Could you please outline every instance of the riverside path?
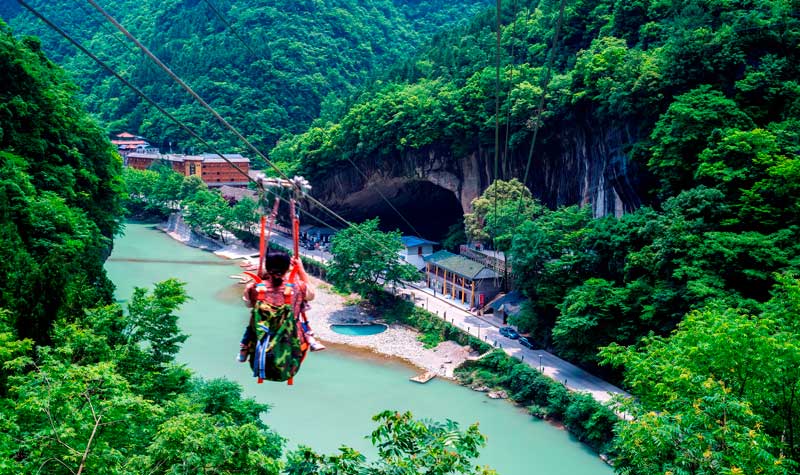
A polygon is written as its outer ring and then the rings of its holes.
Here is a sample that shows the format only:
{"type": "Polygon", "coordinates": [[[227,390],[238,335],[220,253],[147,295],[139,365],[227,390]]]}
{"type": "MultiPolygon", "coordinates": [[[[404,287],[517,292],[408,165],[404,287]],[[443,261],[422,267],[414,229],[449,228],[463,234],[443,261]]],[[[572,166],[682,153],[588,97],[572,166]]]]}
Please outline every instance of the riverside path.
{"type": "MultiPolygon", "coordinates": [[[[518,341],[507,338],[499,333],[500,324],[489,318],[481,317],[470,312],[458,302],[454,302],[438,294],[434,295],[432,290],[416,286],[417,288],[409,287],[405,290],[413,295],[415,305],[426,309],[472,335],[502,349],[509,355],[518,359],[552,379],[561,383],[571,390],[590,393],[596,401],[607,402],[615,395],[631,396],[627,392],[544,350],[533,350],[521,346],[518,341]]],[[[309,258],[324,262],[332,258],[329,253],[317,250],[312,251],[301,249],[301,254],[309,258]]],[[[272,235],[271,239],[281,246],[291,249],[292,243],[290,238],[277,233],[272,235]]]]}

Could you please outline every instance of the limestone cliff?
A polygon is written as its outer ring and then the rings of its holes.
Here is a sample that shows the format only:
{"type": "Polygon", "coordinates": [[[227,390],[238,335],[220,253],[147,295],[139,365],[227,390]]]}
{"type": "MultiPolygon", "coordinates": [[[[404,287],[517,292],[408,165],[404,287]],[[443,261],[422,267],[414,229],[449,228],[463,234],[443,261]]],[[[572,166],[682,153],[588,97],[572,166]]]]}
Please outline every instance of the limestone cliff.
{"type": "MultiPolygon", "coordinates": [[[[454,204],[446,205],[446,200],[458,203],[459,213],[470,212],[470,202],[484,191],[494,177],[494,153],[491,147],[477,148],[470,153],[454,156],[449,146],[431,146],[420,150],[409,150],[390,157],[359,161],[360,172],[347,162],[315,181],[315,196],[352,219],[361,219],[386,212],[381,193],[402,211],[415,202],[423,212],[443,206],[450,211],[454,204]]],[[[534,195],[550,207],[575,204],[591,206],[595,216],[620,215],[641,205],[637,167],[626,156],[626,148],[637,140],[637,128],[632,125],[601,125],[588,120],[560,124],[541,135],[542,141],[535,150],[527,183],[534,195]]],[[[498,176],[503,179],[523,178],[529,144],[524,144],[507,157],[501,157],[498,176]]]]}

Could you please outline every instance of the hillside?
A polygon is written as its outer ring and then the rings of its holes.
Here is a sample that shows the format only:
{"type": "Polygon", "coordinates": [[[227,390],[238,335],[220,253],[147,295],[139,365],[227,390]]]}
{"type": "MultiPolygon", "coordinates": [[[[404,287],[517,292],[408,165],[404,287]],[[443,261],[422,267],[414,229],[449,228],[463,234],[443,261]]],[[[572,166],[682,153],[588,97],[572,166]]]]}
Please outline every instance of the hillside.
{"type": "Polygon", "coordinates": [[[695,185],[699,153],[705,148],[711,131],[722,126],[769,129],[782,136],[794,128],[798,112],[798,11],[782,1],[747,2],[643,1],[582,0],[566,2],[558,46],[551,48],[558,17],[559,1],[503,3],[500,89],[500,161],[494,164],[495,70],[495,18],[491,12],[477,16],[469,25],[438,34],[427,51],[395,67],[390,80],[375,84],[337,121],[319,125],[281,144],[273,154],[311,177],[323,177],[327,183],[344,183],[346,188],[321,186],[321,193],[330,203],[357,208],[341,198],[361,192],[365,182],[344,159],[349,158],[365,168],[372,186],[415,174],[451,192],[467,212],[471,201],[495,179],[522,179],[531,156],[526,185],[549,207],[573,204],[591,205],[596,216],[629,212],[644,204],[657,202],[695,185]],[[553,67],[537,142],[531,154],[533,125],[547,70],[547,57],[553,51],[553,67]]]}
{"type": "MultiPolygon", "coordinates": [[[[307,0],[287,3],[274,1],[188,0],[112,0],[102,6],[117,19],[258,146],[267,152],[283,134],[302,132],[317,116],[336,117],[347,103],[351,94],[382,70],[406,57],[437,31],[468,18],[488,5],[486,0],[430,1],[307,0]]],[[[174,126],[107,74],[19,6],[6,6],[0,12],[18,35],[33,34],[42,37],[43,49],[71,74],[81,89],[84,106],[112,132],[127,130],[150,138],[166,150],[171,146],[183,150],[193,146],[174,126]]],[[[36,1],[29,2],[84,44],[181,119],[191,123],[200,134],[226,149],[240,146],[163,73],[158,70],[87,3],[36,1]]]]}
{"type": "MultiPolygon", "coordinates": [[[[640,400],[627,406],[635,421],[617,427],[618,472],[628,474],[679,473],[797,473],[800,374],[794,368],[800,345],[796,328],[800,247],[800,16],[793,2],[576,0],[566,2],[557,45],[553,47],[561,1],[504,3],[501,34],[500,141],[495,143],[494,15],[478,15],[470,25],[437,35],[428,51],[394,69],[392,79],[375,84],[337,121],[319,124],[279,145],[271,155],[314,180],[319,197],[356,220],[374,211],[376,187],[391,198],[408,197],[400,211],[421,221],[434,219],[459,231],[461,213],[466,213],[466,230],[473,240],[509,253],[515,285],[530,301],[511,322],[540,346],[621,384],[640,400]],[[537,142],[532,145],[539,100],[548,86],[537,142]],[[445,214],[438,204],[449,199],[458,210],[445,214]],[[552,54],[552,73],[548,82],[548,55],[552,54]]],[[[526,387],[523,375],[503,374],[511,387],[526,387]]]]}

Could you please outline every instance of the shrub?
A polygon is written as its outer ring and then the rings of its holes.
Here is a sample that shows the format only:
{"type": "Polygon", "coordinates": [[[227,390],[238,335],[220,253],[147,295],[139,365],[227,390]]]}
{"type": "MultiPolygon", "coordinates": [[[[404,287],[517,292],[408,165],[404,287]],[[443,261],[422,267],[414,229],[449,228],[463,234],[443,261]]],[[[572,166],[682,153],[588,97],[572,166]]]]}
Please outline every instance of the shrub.
{"type": "Polygon", "coordinates": [[[526,407],[532,416],[543,419],[556,419],[563,420],[568,431],[580,440],[599,452],[605,451],[613,437],[613,431],[618,419],[611,410],[594,400],[588,393],[571,393],[564,385],[543,375],[533,368],[510,357],[501,350],[497,349],[479,360],[465,362],[455,371],[458,378],[465,384],[501,387],[509,392],[512,400],[526,407]]]}

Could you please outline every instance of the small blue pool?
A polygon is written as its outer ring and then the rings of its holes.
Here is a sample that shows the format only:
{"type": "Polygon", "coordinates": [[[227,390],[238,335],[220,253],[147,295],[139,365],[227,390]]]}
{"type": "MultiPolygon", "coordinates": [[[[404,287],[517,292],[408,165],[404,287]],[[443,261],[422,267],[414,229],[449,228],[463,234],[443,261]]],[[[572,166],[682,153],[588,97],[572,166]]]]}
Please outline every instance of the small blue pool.
{"type": "Polygon", "coordinates": [[[362,336],[373,335],[381,333],[387,329],[387,325],[383,324],[334,324],[329,327],[335,332],[343,335],[356,336],[362,336]]]}

